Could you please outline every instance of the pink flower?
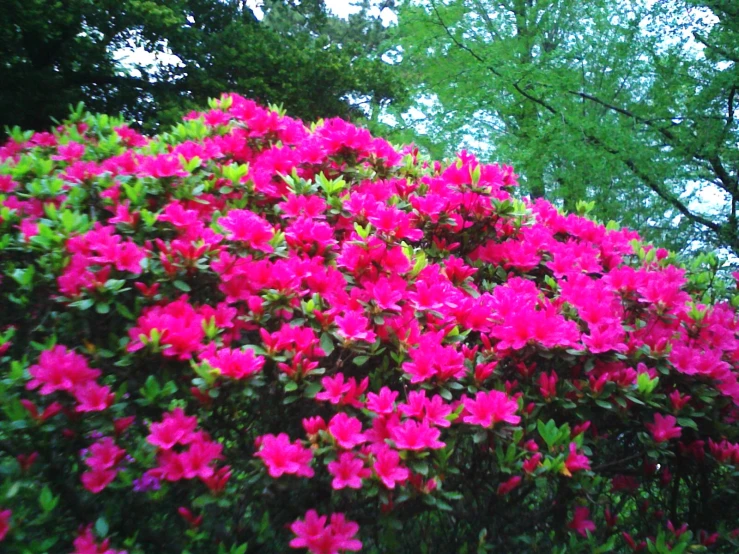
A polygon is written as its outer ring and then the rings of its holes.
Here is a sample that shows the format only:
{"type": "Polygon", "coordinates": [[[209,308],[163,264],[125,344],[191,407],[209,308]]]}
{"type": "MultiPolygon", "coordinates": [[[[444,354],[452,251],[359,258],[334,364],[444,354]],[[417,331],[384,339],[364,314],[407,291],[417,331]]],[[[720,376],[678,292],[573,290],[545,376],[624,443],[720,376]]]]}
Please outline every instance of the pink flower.
{"type": "Polygon", "coordinates": [[[321,431],[326,429],[326,424],[324,420],[321,416],[315,416],[311,417],[302,419],[302,424],[304,429],[308,435],[317,435],[321,431]]]}
{"type": "Polygon", "coordinates": [[[462,400],[466,411],[470,414],[463,417],[463,422],[478,425],[487,428],[492,426],[499,421],[503,421],[514,425],[520,422],[520,416],[514,415],[518,408],[518,403],[514,400],[509,398],[504,392],[493,390],[487,393],[483,392],[477,392],[474,400],[466,397],[462,400]]]}
{"type": "Polygon", "coordinates": [[[384,446],[375,452],[375,461],[373,467],[374,472],[377,476],[388,489],[394,489],[396,484],[405,482],[409,477],[410,473],[408,469],[400,466],[400,456],[396,451],[384,446]]]}
{"type": "Polygon", "coordinates": [[[329,432],[334,438],[340,447],[346,449],[351,449],[358,445],[363,443],[367,440],[364,434],[362,434],[362,424],[358,419],[348,416],[346,413],[340,412],[333,417],[329,422],[328,428],[329,432]]]}
{"type": "Polygon", "coordinates": [[[347,521],[342,514],[332,514],[329,526],[326,525],[328,516],[319,516],[315,510],[309,510],[306,514],[304,520],[298,520],[291,524],[290,529],[297,536],[290,541],[290,548],[307,548],[311,554],[338,554],[343,551],[359,551],[362,547],[362,543],[354,537],[360,528],[355,522],[347,521]]]}
{"type": "Polygon", "coordinates": [[[528,459],[523,462],[522,467],[525,472],[529,474],[533,473],[539,466],[543,457],[542,454],[537,452],[532,457],[528,459]]]}
{"type": "Polygon", "coordinates": [[[71,162],[79,159],[84,155],[85,149],[85,145],[75,142],[70,142],[66,144],[58,146],[58,154],[50,156],[52,160],[71,162]]]}
{"type": "Polygon", "coordinates": [[[92,525],[89,525],[81,530],[73,543],[75,550],[70,554],[126,554],[126,551],[120,551],[109,548],[110,540],[105,538],[101,543],[98,544],[92,532],[92,525]]]}
{"type": "Polygon", "coordinates": [[[118,472],[117,470],[111,469],[93,469],[93,470],[82,473],[81,479],[85,489],[95,494],[99,493],[107,487],[115,478],[118,472]]]}
{"type": "Polygon", "coordinates": [[[4,540],[10,529],[10,521],[12,514],[12,510],[0,510],[0,542],[4,540]]]}
{"type": "Polygon", "coordinates": [[[678,390],[674,390],[669,396],[674,412],[678,412],[693,398],[689,395],[682,395],[678,390]]]}
{"type": "Polygon", "coordinates": [[[452,405],[446,404],[440,395],[434,395],[431,399],[427,399],[424,406],[425,418],[430,424],[440,427],[450,427],[451,423],[447,417],[452,413],[452,405]]]}
{"type": "Polygon", "coordinates": [[[368,292],[372,301],[379,308],[384,311],[400,311],[401,307],[398,303],[403,299],[403,295],[406,287],[406,283],[403,279],[397,278],[391,280],[385,277],[382,277],[375,282],[364,282],[363,286],[368,292]]]}
{"type": "Polygon", "coordinates": [[[261,356],[256,356],[253,350],[248,348],[241,350],[235,350],[227,348],[223,348],[209,354],[200,356],[207,361],[210,366],[220,371],[221,374],[227,377],[235,379],[246,379],[261,371],[264,364],[264,358],[261,356]]]}
{"type": "Polygon", "coordinates": [[[588,508],[583,506],[579,506],[574,508],[573,519],[566,525],[571,529],[575,531],[584,537],[587,537],[587,531],[595,531],[596,527],[593,521],[589,520],[590,513],[588,508]]]}
{"type": "Polygon", "coordinates": [[[183,475],[185,479],[192,479],[197,477],[204,481],[206,481],[214,475],[214,469],[211,464],[216,460],[222,458],[221,454],[223,447],[221,444],[206,440],[199,436],[198,438],[189,444],[189,448],[180,454],[180,458],[183,468],[183,475]]]}
{"type": "Polygon", "coordinates": [[[267,467],[269,475],[275,479],[285,474],[292,474],[309,478],[314,476],[314,472],[310,465],[312,458],[311,450],[304,448],[298,439],[291,444],[288,434],[281,433],[276,436],[270,434],[259,437],[260,449],[254,456],[261,458],[267,467]]]}
{"type": "Polygon", "coordinates": [[[138,176],[143,177],[153,177],[159,179],[173,177],[181,177],[189,175],[183,168],[179,157],[169,154],[161,154],[153,156],[144,156],[138,161],[140,162],[138,176]]]}
{"type": "Polygon", "coordinates": [[[243,242],[253,249],[268,253],[272,252],[273,248],[269,243],[272,239],[274,235],[274,229],[268,222],[249,210],[242,210],[236,209],[228,212],[228,214],[218,220],[219,225],[224,228],[227,232],[226,238],[233,241],[243,242]]]}
{"type": "Polygon", "coordinates": [[[20,222],[19,229],[23,235],[26,242],[29,242],[31,238],[39,234],[39,229],[37,224],[31,221],[25,219],[20,222]]]}
{"type": "Polygon", "coordinates": [[[57,345],[50,350],[42,352],[38,364],[30,367],[29,372],[33,378],[27,385],[27,389],[31,390],[41,386],[40,394],[47,395],[57,391],[65,391],[70,392],[76,387],[97,379],[100,375],[100,370],[90,369],[85,358],[61,345],[57,345]]]}
{"type": "Polygon", "coordinates": [[[676,425],[676,418],[670,415],[664,416],[657,413],[654,417],[654,423],[646,423],[645,425],[652,434],[655,442],[659,443],[667,441],[673,438],[679,438],[681,435],[681,427],[676,425]]]}
{"type": "Polygon", "coordinates": [[[160,334],[160,343],[163,347],[162,354],[168,357],[175,357],[182,360],[190,359],[192,354],[202,348],[202,342],[205,336],[203,328],[203,316],[183,298],[162,306],[155,306],[145,311],[142,316],[138,318],[136,325],[129,330],[131,341],[127,348],[130,353],[142,349],[146,341],[150,341],[155,330],[160,334]]]}
{"type": "Polygon", "coordinates": [[[115,394],[111,392],[109,386],[102,386],[92,381],[76,387],[73,392],[74,396],[78,403],[74,410],[78,412],[92,412],[103,411],[109,407],[113,402],[115,394]]]}
{"type": "Polygon", "coordinates": [[[424,412],[427,400],[425,390],[420,390],[418,391],[411,391],[408,395],[408,399],[406,403],[399,404],[398,409],[399,412],[407,417],[411,417],[417,419],[423,419],[424,412]]]}
{"type": "Polygon", "coordinates": [[[497,489],[497,493],[499,496],[503,496],[509,493],[521,484],[522,478],[521,476],[514,476],[499,485],[497,489]]]}
{"type": "Polygon", "coordinates": [[[328,401],[332,404],[338,404],[342,401],[344,394],[348,392],[350,388],[350,384],[346,382],[344,374],[339,372],[334,377],[328,376],[323,378],[321,382],[323,390],[316,394],[315,398],[318,400],[328,401]]]}
{"type": "Polygon", "coordinates": [[[162,422],[158,423],[152,423],[150,427],[150,433],[147,437],[148,442],[164,450],[169,450],[177,444],[189,444],[195,437],[195,430],[197,426],[197,419],[195,416],[187,417],[181,408],[176,408],[173,412],[165,414],[162,422]]]}
{"type": "Polygon", "coordinates": [[[409,419],[391,429],[390,435],[397,448],[401,450],[412,450],[439,449],[444,447],[446,444],[438,440],[441,434],[439,430],[430,426],[428,421],[425,420],[420,423],[409,419]]]}
{"type": "Polygon", "coordinates": [[[116,467],[126,454],[126,451],[116,445],[112,438],[105,437],[94,444],[89,449],[90,455],[85,459],[84,463],[93,470],[106,470],[116,467]]]}
{"type": "Polygon", "coordinates": [[[569,448],[569,454],[565,462],[565,467],[563,471],[564,475],[571,476],[571,472],[582,470],[590,470],[590,460],[583,454],[577,454],[577,445],[574,443],[570,443],[569,448]]]}
{"type": "Polygon", "coordinates": [[[115,248],[113,262],[116,268],[120,271],[127,271],[136,274],[140,274],[142,270],[141,262],[147,257],[142,249],[132,242],[119,243],[115,248]]]}
{"type": "Polygon", "coordinates": [[[550,399],[556,397],[556,385],[558,381],[558,377],[556,373],[552,372],[551,374],[541,373],[539,376],[539,390],[542,395],[545,399],[550,399]]]}
{"type": "Polygon", "coordinates": [[[392,413],[395,409],[395,401],[399,395],[398,391],[393,391],[387,387],[382,387],[380,390],[379,395],[374,393],[367,393],[367,403],[366,407],[374,413],[386,415],[392,413]]]}
{"type": "Polygon", "coordinates": [[[14,181],[13,181],[10,175],[0,175],[0,193],[12,193],[20,184],[14,181]]]}
{"type": "Polygon", "coordinates": [[[369,329],[369,320],[359,312],[355,311],[347,311],[344,316],[338,316],[334,319],[338,327],[338,333],[346,342],[363,341],[371,343],[375,341],[376,337],[375,333],[369,329]]]}
{"type": "Polygon", "coordinates": [[[338,490],[347,487],[358,489],[362,487],[362,479],[370,476],[370,470],[364,467],[364,462],[360,459],[350,452],[344,452],[339,455],[339,459],[328,464],[328,471],[334,478],[332,482],[332,488],[338,490]]]}

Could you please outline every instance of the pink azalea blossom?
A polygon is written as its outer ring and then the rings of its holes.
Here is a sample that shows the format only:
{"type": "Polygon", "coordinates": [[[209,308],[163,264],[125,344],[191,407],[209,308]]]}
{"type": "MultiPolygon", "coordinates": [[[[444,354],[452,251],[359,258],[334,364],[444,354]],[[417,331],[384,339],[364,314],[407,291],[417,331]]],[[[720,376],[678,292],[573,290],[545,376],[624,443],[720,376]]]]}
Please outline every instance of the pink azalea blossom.
{"type": "Polygon", "coordinates": [[[488,428],[501,421],[514,425],[519,423],[521,418],[514,413],[518,410],[518,403],[501,391],[494,390],[487,392],[478,392],[474,399],[464,397],[463,402],[465,409],[468,414],[463,417],[463,422],[488,428]]]}
{"type": "Polygon", "coordinates": [[[6,537],[11,528],[10,522],[12,514],[12,511],[7,509],[5,510],[0,509],[0,542],[2,542],[6,537]]]}
{"type": "Polygon", "coordinates": [[[110,539],[105,539],[98,543],[92,531],[92,523],[81,530],[73,542],[74,550],[71,554],[127,554],[126,551],[120,551],[109,548],[110,543],[110,539]]]}
{"type": "Polygon", "coordinates": [[[401,450],[412,450],[417,451],[429,449],[437,449],[444,448],[445,444],[438,440],[441,434],[439,430],[430,426],[428,421],[419,422],[409,419],[397,425],[390,430],[390,435],[397,448],[401,450]]]}
{"type": "Polygon", "coordinates": [[[399,395],[398,391],[393,391],[386,387],[381,387],[379,394],[371,393],[367,393],[367,409],[378,414],[391,414],[395,409],[395,401],[399,395]]]}
{"type": "Polygon", "coordinates": [[[218,370],[224,376],[238,380],[243,379],[248,379],[261,371],[264,364],[264,358],[261,356],[256,356],[253,350],[248,348],[241,350],[235,350],[227,348],[223,348],[200,356],[212,367],[218,370]]]}
{"type": "Polygon", "coordinates": [[[92,445],[89,449],[89,454],[84,463],[93,470],[105,470],[113,468],[121,461],[126,454],[126,451],[116,445],[112,438],[105,437],[92,445]]]}
{"type": "Polygon", "coordinates": [[[344,452],[340,454],[338,459],[328,464],[328,471],[334,477],[332,483],[332,488],[336,490],[342,489],[346,487],[357,489],[362,488],[362,479],[369,477],[371,473],[369,469],[365,468],[363,461],[350,452],[344,452]]]}
{"type": "Polygon", "coordinates": [[[354,522],[346,520],[343,514],[332,514],[329,525],[326,525],[328,516],[319,516],[315,510],[309,510],[303,520],[298,520],[291,524],[290,529],[297,536],[290,541],[290,548],[306,548],[312,554],[337,554],[348,551],[354,552],[362,549],[362,543],[354,538],[360,527],[354,522]]]}
{"type": "Polygon", "coordinates": [[[370,323],[368,319],[358,311],[348,311],[342,316],[337,316],[335,320],[338,327],[337,333],[346,341],[350,342],[357,341],[362,341],[371,343],[375,341],[376,337],[375,333],[370,330],[370,323]]]}
{"type": "Polygon", "coordinates": [[[187,417],[181,408],[177,408],[172,412],[166,413],[160,423],[152,423],[150,427],[150,433],[147,437],[147,442],[156,446],[164,450],[169,450],[178,444],[183,445],[188,444],[194,440],[195,436],[195,430],[197,426],[197,418],[194,416],[187,417]]]}
{"type": "Polygon", "coordinates": [[[103,411],[112,405],[115,395],[108,386],[103,386],[91,381],[76,387],[73,391],[74,396],[78,403],[74,410],[78,412],[94,412],[103,411]]]}
{"type": "Polygon", "coordinates": [[[565,468],[564,473],[569,476],[573,472],[583,470],[590,470],[590,460],[583,454],[577,454],[577,445],[574,443],[570,443],[569,448],[569,453],[567,458],[565,461],[565,468]]]}
{"type": "Polygon", "coordinates": [[[587,537],[588,531],[592,532],[596,530],[594,522],[589,519],[590,515],[590,512],[588,508],[583,506],[578,506],[574,508],[573,518],[567,525],[568,527],[584,537],[587,537]]]}
{"type": "Polygon", "coordinates": [[[268,222],[254,213],[248,210],[232,210],[225,216],[218,220],[219,225],[227,231],[226,237],[230,240],[244,243],[255,250],[261,251],[267,253],[272,252],[273,248],[269,243],[272,239],[274,235],[274,229],[268,222]]]}
{"type": "Polygon", "coordinates": [[[40,394],[47,395],[57,391],[64,391],[71,392],[77,387],[85,384],[96,379],[100,376],[100,370],[90,369],[85,358],[61,345],[57,345],[50,350],[43,351],[39,359],[39,363],[30,367],[29,372],[33,379],[27,383],[27,387],[30,391],[40,386],[40,394]]]}
{"type": "Polygon", "coordinates": [[[394,489],[397,483],[404,483],[409,477],[410,473],[408,469],[401,466],[399,453],[386,446],[383,446],[375,452],[375,461],[373,465],[373,470],[375,474],[388,489],[394,489]]]}
{"type": "Polygon", "coordinates": [[[85,489],[95,494],[99,493],[103,490],[116,478],[118,471],[114,469],[102,469],[98,468],[82,473],[81,480],[85,489]]]}
{"type": "Polygon", "coordinates": [[[359,419],[348,416],[345,412],[340,412],[333,417],[329,422],[328,427],[329,432],[334,438],[340,447],[346,449],[351,449],[358,445],[363,443],[367,440],[365,436],[362,432],[362,425],[359,419]]]}
{"type": "Polygon", "coordinates": [[[254,456],[261,458],[267,467],[269,475],[274,478],[278,478],[285,474],[291,474],[304,477],[313,477],[315,471],[309,466],[313,456],[311,450],[304,448],[299,441],[291,443],[288,435],[283,432],[278,435],[265,435],[260,437],[260,449],[254,456]]]}
{"type": "Polygon", "coordinates": [[[682,428],[676,425],[676,417],[669,415],[663,416],[657,412],[654,417],[654,423],[646,423],[645,425],[650,432],[651,432],[655,442],[659,443],[667,441],[673,438],[679,438],[682,433],[682,428]]]}

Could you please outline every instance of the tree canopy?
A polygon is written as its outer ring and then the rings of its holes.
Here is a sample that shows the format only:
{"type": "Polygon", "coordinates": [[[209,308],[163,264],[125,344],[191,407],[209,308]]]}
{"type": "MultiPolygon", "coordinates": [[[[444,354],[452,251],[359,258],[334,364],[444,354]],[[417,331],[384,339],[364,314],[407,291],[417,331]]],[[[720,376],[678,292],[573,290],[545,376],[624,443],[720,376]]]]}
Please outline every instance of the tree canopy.
{"type": "Polygon", "coordinates": [[[736,108],[739,79],[739,6],[729,1],[704,2],[680,0],[665,2],[598,0],[585,3],[569,0],[430,0],[422,2],[404,2],[399,11],[398,41],[407,75],[412,76],[417,109],[425,115],[424,125],[431,147],[446,153],[461,143],[492,146],[486,155],[513,162],[523,176],[529,194],[547,197],[574,211],[578,198],[594,200],[594,215],[604,219],[615,219],[640,229],[663,244],[683,249],[697,241],[739,252],[736,212],[739,196],[736,108]]]}
{"type": "Polygon", "coordinates": [[[380,46],[385,31],[378,18],[368,14],[368,5],[348,21],[331,16],[321,0],[302,2],[273,0],[264,3],[261,21],[243,0],[175,0],[164,3],[145,0],[107,0],[91,2],[84,0],[3,0],[0,39],[3,61],[0,65],[0,127],[16,125],[41,130],[49,125],[49,117],[62,118],[70,105],[82,101],[93,111],[122,112],[127,118],[146,123],[150,128],[175,121],[183,109],[201,105],[224,90],[233,90],[265,102],[280,104],[301,117],[312,118],[335,116],[356,117],[366,113],[358,103],[377,108],[403,97],[404,85],[392,77],[390,66],[381,60],[380,46]],[[159,57],[151,68],[139,61],[123,63],[119,54],[132,46],[159,57]],[[163,63],[164,54],[170,58],[178,63],[163,63]]]}

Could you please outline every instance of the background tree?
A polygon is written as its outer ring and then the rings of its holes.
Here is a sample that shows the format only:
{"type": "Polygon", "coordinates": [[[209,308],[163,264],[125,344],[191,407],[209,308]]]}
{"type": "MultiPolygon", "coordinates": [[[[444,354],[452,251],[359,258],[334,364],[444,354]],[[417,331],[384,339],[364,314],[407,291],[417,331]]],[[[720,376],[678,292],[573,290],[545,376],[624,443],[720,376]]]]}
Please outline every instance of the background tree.
{"type": "Polygon", "coordinates": [[[479,151],[482,144],[493,145],[483,154],[511,162],[525,178],[525,188],[533,196],[545,196],[573,211],[577,199],[595,200],[595,216],[632,225],[652,240],[677,248],[689,247],[697,241],[739,252],[736,212],[739,195],[737,184],[737,131],[735,105],[739,77],[735,62],[739,55],[736,8],[729,2],[661,2],[601,0],[585,3],[568,0],[461,0],[404,2],[399,11],[399,42],[406,72],[414,80],[417,110],[426,116],[422,123],[436,155],[466,144],[479,151]],[[699,41],[713,45],[701,50],[699,41]]]}
{"type": "Polygon", "coordinates": [[[370,111],[357,103],[380,107],[403,97],[403,85],[392,77],[392,68],[382,60],[380,46],[384,30],[377,16],[370,16],[368,5],[349,21],[330,15],[322,0],[306,2],[270,1],[264,4],[261,21],[243,0],[176,0],[164,3],[141,0],[104,1],[2,0],[0,35],[3,62],[0,66],[0,126],[13,125],[37,129],[48,127],[49,116],[59,118],[66,113],[68,104],[83,101],[94,111],[123,112],[126,117],[145,122],[151,127],[175,121],[184,108],[194,107],[225,90],[234,90],[263,102],[281,103],[293,113],[309,119],[334,116],[357,118],[370,111]],[[140,62],[122,63],[120,53],[131,46],[158,56],[153,66],[146,67],[140,62]],[[162,53],[178,63],[163,63],[162,53]]]}

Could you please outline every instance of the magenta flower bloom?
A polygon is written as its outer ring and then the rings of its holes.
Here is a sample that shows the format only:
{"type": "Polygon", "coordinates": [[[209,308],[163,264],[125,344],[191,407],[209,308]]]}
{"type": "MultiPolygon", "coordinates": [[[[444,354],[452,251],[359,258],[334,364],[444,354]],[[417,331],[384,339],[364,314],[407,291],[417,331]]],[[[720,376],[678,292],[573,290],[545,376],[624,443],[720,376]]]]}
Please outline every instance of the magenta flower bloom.
{"type": "Polygon", "coordinates": [[[574,508],[573,519],[567,524],[570,529],[575,531],[584,537],[587,537],[587,531],[595,531],[596,527],[593,521],[589,520],[590,514],[589,509],[583,506],[579,506],[574,508]]]}
{"type": "Polygon", "coordinates": [[[345,377],[343,373],[339,372],[333,377],[329,376],[322,378],[321,383],[324,389],[315,395],[316,400],[328,401],[332,404],[339,404],[342,400],[345,394],[350,390],[351,386],[348,382],[345,382],[345,377]]]}
{"type": "Polygon", "coordinates": [[[375,474],[388,489],[394,489],[396,484],[405,482],[409,477],[410,473],[408,469],[400,465],[400,457],[398,453],[388,447],[383,447],[375,453],[375,461],[373,467],[375,474]]]}
{"type": "Polygon", "coordinates": [[[518,403],[514,400],[508,397],[504,392],[493,390],[488,392],[478,392],[474,399],[464,397],[463,402],[465,409],[469,414],[464,416],[463,421],[470,424],[479,425],[485,428],[491,427],[496,423],[501,421],[509,423],[514,425],[519,423],[521,418],[514,413],[518,410],[518,403]]]}
{"type": "Polygon", "coordinates": [[[399,395],[399,391],[393,391],[387,387],[381,387],[379,394],[371,393],[367,393],[367,408],[373,412],[378,414],[387,415],[393,413],[395,406],[395,401],[399,395]]]}
{"type": "Polygon", "coordinates": [[[93,381],[91,381],[74,389],[73,394],[78,403],[74,410],[78,412],[92,412],[103,411],[109,407],[113,402],[115,395],[108,386],[103,386],[99,385],[93,381]]]}
{"type": "Polygon", "coordinates": [[[223,217],[218,220],[219,225],[224,228],[227,232],[226,238],[230,240],[245,243],[250,247],[256,250],[268,253],[274,250],[268,242],[274,237],[274,229],[268,222],[254,213],[248,210],[235,209],[230,211],[227,216],[223,217]]]}
{"type": "Polygon", "coordinates": [[[165,414],[162,422],[150,424],[150,433],[147,437],[148,442],[164,450],[168,450],[177,444],[187,444],[191,442],[195,436],[194,432],[197,426],[197,419],[195,416],[187,417],[181,408],[176,408],[173,412],[165,414]]]}
{"type": "Polygon", "coordinates": [[[573,471],[590,470],[590,460],[583,454],[577,454],[577,445],[574,443],[570,443],[569,448],[569,454],[565,462],[565,467],[564,474],[570,476],[573,471]]]}
{"type": "Polygon", "coordinates": [[[12,515],[12,510],[0,510],[0,542],[4,540],[10,529],[10,519],[12,515]]]}
{"type": "Polygon", "coordinates": [[[315,471],[309,466],[313,455],[310,449],[304,448],[298,439],[291,444],[288,434],[281,433],[276,436],[270,434],[259,437],[261,444],[260,450],[254,456],[261,458],[267,467],[269,475],[275,479],[285,474],[292,474],[305,477],[313,477],[315,471]]]}
{"type": "Polygon", "coordinates": [[[56,345],[50,350],[42,352],[37,365],[33,365],[28,369],[33,379],[27,383],[27,389],[32,390],[40,386],[40,394],[47,395],[57,391],[65,391],[70,392],[76,387],[97,379],[102,372],[89,368],[87,361],[84,357],[60,345],[56,345]]]}
{"type": "Polygon", "coordinates": [[[363,341],[371,343],[375,341],[376,337],[375,333],[369,329],[370,322],[368,318],[356,311],[347,311],[344,316],[337,316],[335,320],[338,327],[338,333],[344,340],[349,342],[356,341],[363,341]]]}
{"type": "Polygon", "coordinates": [[[444,448],[445,444],[438,440],[441,434],[439,430],[430,426],[427,420],[419,422],[409,419],[391,429],[390,434],[397,448],[401,450],[412,450],[416,451],[428,449],[437,449],[444,448]]]}
{"type": "Polygon", "coordinates": [[[253,350],[248,348],[241,350],[223,348],[216,351],[210,350],[211,353],[200,356],[212,367],[219,370],[222,375],[235,379],[248,379],[261,371],[264,364],[264,358],[261,356],[256,356],[253,350]]]}
{"type": "Polygon", "coordinates": [[[328,427],[329,432],[333,436],[340,447],[346,449],[351,449],[358,445],[363,443],[367,440],[364,434],[362,434],[362,423],[357,419],[349,416],[342,412],[335,415],[330,421],[328,427]]]}
{"type": "Polygon", "coordinates": [[[332,488],[336,490],[342,489],[346,487],[357,489],[361,488],[362,484],[362,479],[371,476],[370,470],[364,467],[364,462],[360,459],[350,452],[344,452],[339,455],[339,459],[328,464],[328,471],[334,478],[332,482],[332,488]]]}
{"type": "Polygon", "coordinates": [[[337,554],[348,551],[360,551],[363,543],[354,538],[360,527],[354,522],[346,520],[343,514],[332,514],[329,525],[326,525],[328,516],[319,516],[315,510],[309,510],[306,514],[304,520],[297,520],[290,525],[290,529],[297,536],[290,541],[290,548],[306,548],[312,554],[337,554]]]}
{"type": "Polygon", "coordinates": [[[114,467],[123,459],[126,454],[125,450],[117,446],[112,438],[108,437],[104,437],[89,448],[89,455],[85,460],[85,464],[94,470],[106,470],[114,467]]]}
{"type": "Polygon", "coordinates": [[[670,415],[664,416],[657,413],[654,417],[654,423],[646,423],[645,425],[650,432],[651,432],[655,442],[659,443],[667,441],[673,438],[679,438],[681,435],[681,427],[676,425],[676,418],[670,415]]]}
{"type": "Polygon", "coordinates": [[[82,473],[81,480],[85,489],[95,494],[99,493],[103,490],[114,480],[117,475],[118,471],[114,469],[93,469],[93,470],[82,473]]]}

